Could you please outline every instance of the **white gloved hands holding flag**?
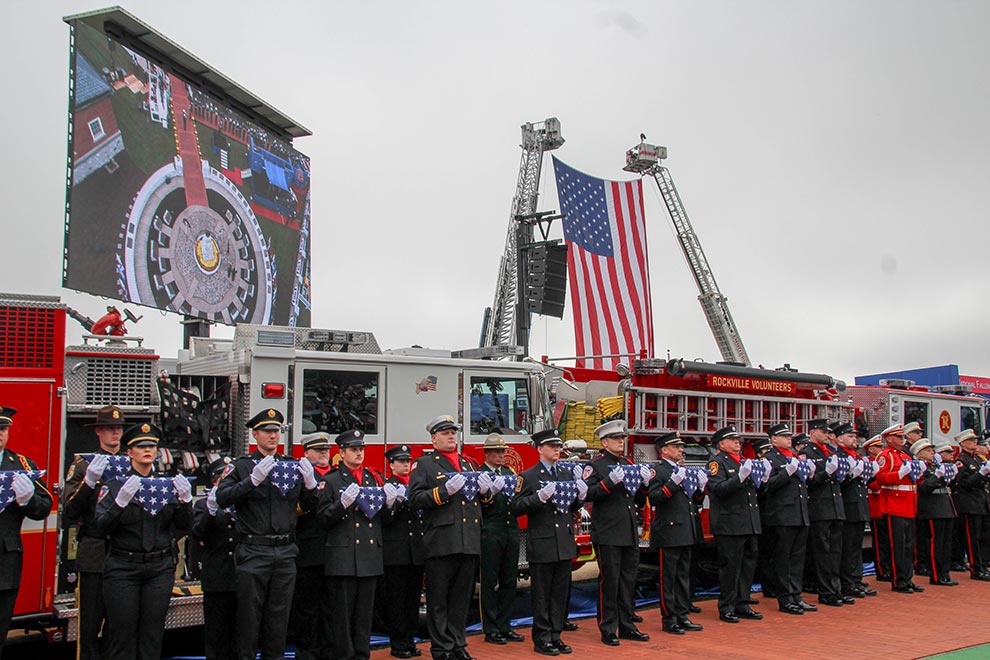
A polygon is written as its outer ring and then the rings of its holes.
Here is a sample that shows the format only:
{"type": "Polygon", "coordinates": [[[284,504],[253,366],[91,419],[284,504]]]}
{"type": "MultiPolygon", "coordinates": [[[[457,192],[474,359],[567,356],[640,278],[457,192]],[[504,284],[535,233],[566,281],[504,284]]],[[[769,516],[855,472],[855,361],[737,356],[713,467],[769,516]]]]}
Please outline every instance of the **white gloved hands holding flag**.
{"type": "Polygon", "coordinates": [[[553,496],[556,491],[556,482],[547,482],[537,493],[540,500],[545,503],[553,496]]]}
{"type": "Polygon", "coordinates": [[[906,476],[910,473],[911,467],[910,462],[905,461],[900,468],[898,472],[898,477],[902,478],[906,476]]]}
{"type": "Polygon", "coordinates": [[[793,476],[797,472],[798,466],[798,459],[791,457],[783,467],[786,472],[789,476],[793,476]]]}
{"type": "Polygon", "coordinates": [[[828,475],[833,475],[838,469],[838,461],[837,457],[833,455],[826,460],[825,466],[825,470],[828,475]]]}
{"type": "Polygon", "coordinates": [[[687,473],[686,469],[679,466],[676,466],[670,478],[674,484],[679,486],[684,479],[687,473]]]}
{"type": "Polygon", "coordinates": [[[494,483],[489,472],[483,470],[478,476],[477,482],[480,494],[488,494],[494,487],[494,483]]]}
{"type": "Polygon", "coordinates": [[[453,495],[461,490],[466,482],[466,478],[461,474],[459,473],[449,478],[445,485],[448,495],[453,495]]]}
{"type": "Polygon", "coordinates": [[[275,460],[274,456],[266,456],[257,463],[252,470],[250,477],[252,484],[257,487],[266,479],[273,468],[275,464],[275,460]]]}
{"type": "Polygon", "coordinates": [[[623,482],[625,474],[624,470],[620,466],[616,465],[617,466],[613,467],[609,473],[609,478],[613,485],[617,485],[623,482]]]}
{"type": "Polygon", "coordinates": [[[752,462],[749,458],[741,462],[741,464],[738,473],[738,477],[740,482],[745,481],[749,477],[752,472],[752,462]]]}
{"type": "Polygon", "coordinates": [[[578,498],[582,500],[586,497],[588,490],[588,486],[586,482],[580,479],[575,481],[576,486],[578,494],[578,498]]]}
{"type": "Polygon", "coordinates": [[[387,507],[391,508],[394,504],[398,496],[399,492],[395,485],[391,483],[384,483],[383,490],[385,497],[385,502],[387,507]]]}
{"type": "Polygon", "coordinates": [[[316,488],[318,484],[315,475],[315,471],[311,462],[306,457],[301,457],[299,460],[299,465],[298,469],[303,479],[306,490],[312,490],[316,488]]]}
{"type": "Polygon", "coordinates": [[[15,500],[18,505],[23,506],[29,502],[35,493],[35,484],[25,473],[16,473],[12,480],[11,485],[15,495],[15,500]]]}
{"type": "Polygon", "coordinates": [[[121,487],[115,499],[115,503],[121,508],[126,508],[141,487],[141,479],[136,475],[131,475],[124,483],[121,487]]]}
{"type": "Polygon", "coordinates": [[[87,485],[91,488],[95,487],[97,483],[101,478],[109,462],[107,454],[95,454],[87,467],[84,480],[87,485]]]}
{"type": "Polygon", "coordinates": [[[346,509],[351,507],[356,500],[360,491],[360,487],[355,483],[351,483],[347,488],[340,492],[340,497],[341,505],[346,509]]]}

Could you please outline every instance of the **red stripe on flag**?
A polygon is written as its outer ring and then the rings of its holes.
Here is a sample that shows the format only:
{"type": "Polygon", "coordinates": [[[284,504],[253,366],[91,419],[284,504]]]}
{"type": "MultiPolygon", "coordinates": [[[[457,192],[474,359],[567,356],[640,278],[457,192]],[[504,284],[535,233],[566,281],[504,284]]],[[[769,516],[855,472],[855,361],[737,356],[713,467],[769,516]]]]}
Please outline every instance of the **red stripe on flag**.
{"type": "MultiPolygon", "coordinates": [[[[632,309],[625,312],[624,316],[631,315],[634,320],[644,318],[644,307],[642,303],[642,292],[637,284],[635,275],[639,268],[638,264],[631,259],[631,254],[628,243],[628,229],[635,227],[637,220],[635,213],[635,207],[632,201],[633,186],[640,182],[629,182],[624,185],[627,199],[628,213],[624,211],[621,197],[616,199],[616,217],[620,248],[617,252],[622,260],[625,281],[632,309]]],[[[636,338],[630,335],[625,352],[630,353],[637,353],[640,348],[647,346],[644,323],[636,323],[636,338]]],[[[651,319],[647,315],[645,325],[651,325],[651,319]]]]}
{"type": "MultiPolygon", "coordinates": [[[[630,327],[629,318],[629,313],[620,289],[620,277],[616,264],[618,263],[616,259],[608,259],[609,280],[613,283],[612,294],[619,323],[624,338],[623,345],[615,344],[616,353],[631,353],[637,346],[637,341],[630,327]]],[[[620,186],[617,182],[613,182],[612,187],[614,202],[616,222],[621,246],[623,238],[623,227],[625,220],[622,214],[622,209],[620,192],[620,186]]],[[[625,262],[625,256],[623,253],[623,270],[625,271],[623,279],[627,282],[631,301],[635,300],[632,296],[633,292],[630,287],[628,267],[625,262]]],[[[613,366],[621,360],[621,358],[612,359],[613,366]]],[[[618,252],[624,252],[623,248],[618,252]]],[[[624,187],[628,187],[627,183],[624,187]]]]}

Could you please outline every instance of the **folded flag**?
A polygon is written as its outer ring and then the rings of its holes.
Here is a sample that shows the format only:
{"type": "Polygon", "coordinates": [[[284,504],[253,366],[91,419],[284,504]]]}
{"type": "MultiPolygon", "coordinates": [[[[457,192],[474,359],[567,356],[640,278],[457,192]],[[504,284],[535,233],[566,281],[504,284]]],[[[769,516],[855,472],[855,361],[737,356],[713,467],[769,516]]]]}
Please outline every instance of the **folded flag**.
{"type": "Polygon", "coordinates": [[[635,493],[643,484],[640,464],[627,464],[625,465],[620,465],[624,472],[623,482],[627,490],[631,493],[635,493]]]}
{"type": "Polygon", "coordinates": [[[944,479],[948,482],[955,478],[958,473],[958,468],[955,464],[951,463],[942,463],[945,471],[944,479]]]}
{"type": "Polygon", "coordinates": [[[445,476],[449,479],[459,474],[465,478],[465,483],[460,491],[468,501],[473,501],[479,492],[478,478],[481,472],[447,472],[445,476]]]}
{"type": "MultiPolygon", "coordinates": [[[[575,481],[570,480],[568,481],[558,481],[554,482],[556,487],[551,499],[558,512],[563,513],[568,512],[578,496],[578,489],[575,481]]],[[[546,484],[551,482],[541,482],[541,487],[546,484]]]]}
{"type": "MultiPolygon", "coordinates": [[[[178,502],[178,497],[171,477],[139,477],[141,486],[135,495],[132,501],[139,505],[152,516],[158,515],[168,503],[178,502]]],[[[124,482],[128,480],[130,476],[122,475],[117,477],[118,481],[124,482]]]]}
{"type": "Polygon", "coordinates": [[[10,503],[14,502],[15,498],[15,494],[12,485],[14,476],[18,474],[25,474],[33,481],[43,478],[46,473],[46,470],[11,470],[7,471],[0,471],[0,512],[4,511],[10,503]]]}
{"type": "Polygon", "coordinates": [[[870,460],[864,459],[864,468],[861,477],[864,481],[868,481],[876,475],[877,471],[877,467],[875,463],[870,460]]]}
{"type": "Polygon", "coordinates": [[[837,456],[837,469],[834,475],[837,481],[844,481],[850,473],[852,467],[849,459],[845,456],[837,456]]]}
{"type": "Polygon", "coordinates": [[[509,475],[497,475],[493,478],[496,490],[511,499],[516,494],[521,477],[521,476],[513,474],[509,475]]]}
{"type": "Polygon", "coordinates": [[[270,481],[279,491],[284,496],[295,487],[300,478],[300,474],[298,470],[299,463],[292,460],[278,460],[274,465],[269,475],[270,481]]]}
{"type": "Polygon", "coordinates": [[[760,460],[752,460],[751,463],[752,469],[750,477],[754,485],[758,488],[761,486],[767,477],[768,471],[764,462],[760,460]]]}
{"type": "Polygon", "coordinates": [[[383,506],[385,502],[384,488],[376,486],[374,487],[360,487],[358,495],[355,501],[358,507],[367,518],[373,519],[383,506]]]}
{"type": "Polygon", "coordinates": [[[811,463],[806,459],[798,459],[798,465],[796,473],[802,482],[806,482],[811,475],[811,463]]]}
{"type": "MultiPolygon", "coordinates": [[[[105,482],[113,480],[120,476],[127,475],[131,469],[131,462],[129,457],[125,455],[107,455],[108,462],[101,479],[105,482]]],[[[78,455],[88,462],[91,462],[96,455],[95,453],[83,453],[78,455]]]]}
{"type": "Polygon", "coordinates": [[[919,460],[909,460],[910,468],[908,475],[912,482],[912,483],[916,483],[921,477],[924,474],[926,467],[924,462],[919,460]]]}
{"type": "Polygon", "coordinates": [[[554,465],[558,472],[562,470],[566,471],[568,475],[573,475],[574,479],[579,479],[583,473],[584,465],[573,461],[559,461],[554,465]]]}
{"type": "Polygon", "coordinates": [[[680,485],[685,494],[690,498],[698,491],[701,485],[700,478],[700,474],[705,468],[691,467],[686,468],[682,468],[686,473],[680,485]]]}

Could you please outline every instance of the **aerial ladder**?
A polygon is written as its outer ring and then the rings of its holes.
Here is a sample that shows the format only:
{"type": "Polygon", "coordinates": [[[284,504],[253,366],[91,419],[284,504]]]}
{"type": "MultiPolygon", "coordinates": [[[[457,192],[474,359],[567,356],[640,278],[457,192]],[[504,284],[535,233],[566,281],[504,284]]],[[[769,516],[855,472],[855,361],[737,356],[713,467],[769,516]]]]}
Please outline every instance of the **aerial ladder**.
{"type": "Polygon", "coordinates": [[[672,221],[680,244],[699,290],[698,298],[715,339],[723,360],[750,367],[751,363],[727,304],[727,298],[721,293],[700,242],[692,226],[668,169],[660,164],[667,156],[666,147],[648,144],[645,135],[641,135],[641,143],[627,151],[624,170],[644,176],[650,176],[655,180],[672,221]]]}
{"type": "Polygon", "coordinates": [[[541,172],[544,153],[558,148],[564,143],[558,118],[548,118],[542,122],[528,123],[521,126],[522,140],[521,144],[522,152],[516,190],[511,209],[505,247],[500,263],[498,280],[493,305],[485,310],[480,343],[483,348],[505,349],[505,357],[523,357],[514,352],[515,347],[528,343],[528,338],[520,336],[528,331],[530,314],[519,294],[520,284],[519,248],[533,241],[533,224],[527,221],[537,216],[537,205],[541,172]]]}

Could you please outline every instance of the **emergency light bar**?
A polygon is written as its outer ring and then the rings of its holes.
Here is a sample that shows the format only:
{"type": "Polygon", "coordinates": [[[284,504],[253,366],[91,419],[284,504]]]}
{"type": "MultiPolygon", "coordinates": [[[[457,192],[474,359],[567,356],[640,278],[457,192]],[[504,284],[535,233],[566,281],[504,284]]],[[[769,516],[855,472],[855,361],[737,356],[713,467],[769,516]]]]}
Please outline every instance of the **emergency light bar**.
{"type": "Polygon", "coordinates": [[[474,359],[488,359],[506,357],[517,357],[523,355],[523,347],[516,345],[497,345],[485,347],[473,348],[450,352],[452,358],[474,359]]]}

